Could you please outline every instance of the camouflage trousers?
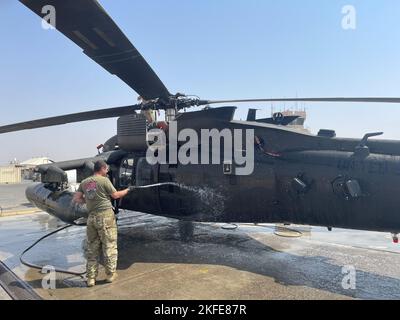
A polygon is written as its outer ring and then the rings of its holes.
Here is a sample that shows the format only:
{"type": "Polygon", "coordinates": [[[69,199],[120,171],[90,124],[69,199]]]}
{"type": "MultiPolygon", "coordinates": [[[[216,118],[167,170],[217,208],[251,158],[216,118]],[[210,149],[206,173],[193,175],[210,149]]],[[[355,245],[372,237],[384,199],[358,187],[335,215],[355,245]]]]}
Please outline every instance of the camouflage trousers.
{"type": "Polygon", "coordinates": [[[89,214],[87,222],[87,249],[86,253],[87,259],[87,278],[96,278],[98,274],[98,268],[100,255],[102,250],[104,261],[104,265],[107,275],[111,275],[116,271],[118,258],[117,243],[117,228],[115,216],[112,209],[103,212],[93,213],[89,214]]]}

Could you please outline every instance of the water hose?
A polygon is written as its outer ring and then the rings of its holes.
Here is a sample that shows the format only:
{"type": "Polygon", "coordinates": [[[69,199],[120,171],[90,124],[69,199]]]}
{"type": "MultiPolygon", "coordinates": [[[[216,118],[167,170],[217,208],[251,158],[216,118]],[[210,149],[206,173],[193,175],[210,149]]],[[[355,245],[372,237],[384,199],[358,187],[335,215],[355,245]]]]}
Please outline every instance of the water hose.
{"type": "MultiPolygon", "coordinates": [[[[30,246],[22,252],[19,258],[20,261],[23,265],[36,269],[43,271],[44,266],[42,266],[27,262],[24,258],[25,254],[32,249],[42,241],[47,238],[61,231],[71,227],[75,225],[69,224],[57,229],[47,234],[36,241],[30,246]]],[[[83,277],[84,274],[86,274],[86,270],[85,272],[73,272],[68,270],[60,269],[53,269],[57,272],[83,277]]]]}

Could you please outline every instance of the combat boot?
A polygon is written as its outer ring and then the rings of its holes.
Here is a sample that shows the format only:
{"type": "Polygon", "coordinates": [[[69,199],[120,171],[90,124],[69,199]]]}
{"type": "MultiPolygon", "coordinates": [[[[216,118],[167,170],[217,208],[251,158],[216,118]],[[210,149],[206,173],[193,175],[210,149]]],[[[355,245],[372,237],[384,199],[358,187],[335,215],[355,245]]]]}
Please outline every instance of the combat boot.
{"type": "Polygon", "coordinates": [[[87,287],[91,287],[95,286],[95,279],[92,278],[88,278],[87,281],[87,287]]]}
{"type": "Polygon", "coordinates": [[[107,275],[106,280],[107,283],[111,283],[115,281],[118,275],[116,274],[118,273],[112,273],[114,274],[107,275]]]}

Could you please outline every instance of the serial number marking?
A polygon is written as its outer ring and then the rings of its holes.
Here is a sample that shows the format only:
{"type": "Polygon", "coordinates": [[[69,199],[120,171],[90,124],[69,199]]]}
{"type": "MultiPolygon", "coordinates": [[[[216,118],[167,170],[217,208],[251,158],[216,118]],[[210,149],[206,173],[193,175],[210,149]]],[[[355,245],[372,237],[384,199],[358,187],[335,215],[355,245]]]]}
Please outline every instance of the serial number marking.
{"type": "Polygon", "coordinates": [[[336,167],[340,170],[353,171],[364,173],[383,175],[387,175],[391,170],[397,174],[399,173],[399,167],[389,168],[388,162],[384,161],[367,161],[369,162],[362,161],[358,161],[353,159],[349,160],[348,159],[344,160],[339,160],[336,167]]]}

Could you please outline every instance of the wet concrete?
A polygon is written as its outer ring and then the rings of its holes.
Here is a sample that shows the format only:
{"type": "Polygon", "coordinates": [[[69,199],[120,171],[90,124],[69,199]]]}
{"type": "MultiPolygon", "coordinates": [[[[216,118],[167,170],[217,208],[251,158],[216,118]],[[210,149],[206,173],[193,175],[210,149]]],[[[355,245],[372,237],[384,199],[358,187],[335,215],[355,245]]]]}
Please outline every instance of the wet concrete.
{"type": "MultiPolygon", "coordinates": [[[[256,225],[241,224],[235,229],[232,225],[212,224],[194,224],[133,212],[122,212],[119,221],[119,279],[112,285],[104,283],[104,272],[100,273],[98,286],[88,289],[82,277],[57,273],[55,290],[42,288],[48,278],[37,270],[21,265],[19,255],[38,238],[62,226],[61,222],[45,213],[0,218],[0,260],[22,279],[32,286],[39,295],[46,299],[355,299],[400,299],[400,246],[392,244],[389,234],[336,229],[332,233],[323,228],[296,227],[294,232],[278,229],[273,225],[256,225]],[[344,266],[353,266],[356,271],[356,289],[343,289],[342,282],[345,276],[342,272],[344,266]]],[[[85,227],[72,227],[45,240],[27,254],[25,258],[28,262],[40,265],[48,265],[76,272],[85,272],[85,259],[83,252],[85,227]]],[[[25,199],[24,192],[27,184],[0,186],[0,207],[12,210],[33,208],[25,199]]],[[[7,298],[7,294],[0,287],[0,299],[7,298]]]]}
{"type": "MultiPolygon", "coordinates": [[[[104,272],[100,273],[98,285],[93,288],[85,288],[84,278],[57,273],[56,290],[44,289],[42,283],[44,275],[36,270],[20,265],[19,254],[36,239],[61,225],[58,221],[44,213],[15,217],[0,218],[0,260],[35,289],[38,294],[46,299],[355,299],[400,299],[400,248],[392,244],[389,235],[380,233],[339,230],[329,232],[321,228],[299,228],[302,236],[297,238],[276,236],[274,225],[240,225],[235,230],[226,230],[217,224],[191,224],[139,213],[127,212],[121,214],[119,221],[119,279],[111,285],[104,283],[104,272]],[[344,266],[353,266],[356,271],[356,289],[344,289],[342,283],[345,276],[342,272],[344,266]]],[[[78,272],[84,271],[85,260],[82,252],[82,244],[85,237],[85,227],[72,227],[43,241],[24,257],[30,262],[42,265],[49,265],[78,272]]]]}

